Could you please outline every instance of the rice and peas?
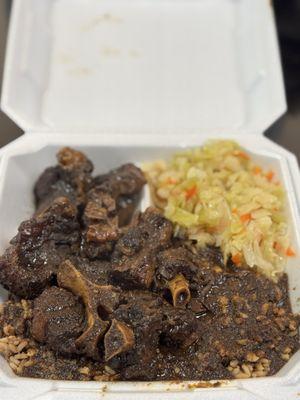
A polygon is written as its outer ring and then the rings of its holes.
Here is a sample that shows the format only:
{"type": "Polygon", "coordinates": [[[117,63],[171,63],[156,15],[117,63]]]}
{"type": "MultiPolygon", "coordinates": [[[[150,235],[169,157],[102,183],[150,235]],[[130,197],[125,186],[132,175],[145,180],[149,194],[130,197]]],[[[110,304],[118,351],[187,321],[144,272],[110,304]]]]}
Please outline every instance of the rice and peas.
{"type": "Polygon", "coordinates": [[[143,169],[146,174],[150,187],[153,202],[175,225],[175,230],[178,236],[187,235],[189,239],[196,240],[199,246],[214,245],[221,247],[225,263],[230,257],[234,264],[238,265],[246,264],[251,267],[255,266],[268,276],[274,278],[283,270],[287,257],[296,255],[290,244],[290,240],[285,213],[285,197],[283,188],[272,170],[264,170],[253,162],[248,154],[235,141],[221,140],[207,142],[204,146],[180,152],[174,155],[169,161],[159,160],[144,165],[143,169]]]}

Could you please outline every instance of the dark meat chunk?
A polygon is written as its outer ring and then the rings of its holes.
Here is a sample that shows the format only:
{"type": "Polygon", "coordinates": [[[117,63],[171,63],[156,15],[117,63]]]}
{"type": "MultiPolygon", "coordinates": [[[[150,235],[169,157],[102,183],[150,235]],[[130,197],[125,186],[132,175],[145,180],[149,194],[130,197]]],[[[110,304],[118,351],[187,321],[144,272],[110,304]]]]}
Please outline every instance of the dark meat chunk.
{"type": "Polygon", "coordinates": [[[170,241],[172,237],[173,233],[173,224],[167,219],[156,209],[152,207],[148,207],[145,212],[140,214],[138,221],[138,225],[142,239],[146,243],[148,247],[156,250],[161,249],[170,245],[170,241]]]}
{"type": "Polygon", "coordinates": [[[187,280],[191,281],[196,278],[198,273],[200,269],[199,260],[192,252],[182,246],[177,248],[171,248],[160,252],[157,257],[158,268],[157,269],[157,276],[158,280],[162,281],[170,281],[175,278],[179,273],[185,276],[187,280]]]}
{"type": "Polygon", "coordinates": [[[119,226],[122,227],[127,225],[130,223],[134,213],[140,201],[141,197],[141,193],[136,193],[138,194],[128,195],[129,196],[122,195],[117,198],[117,202],[116,203],[118,216],[119,226]]]}
{"type": "Polygon", "coordinates": [[[172,248],[161,251],[157,256],[157,264],[156,279],[158,287],[168,287],[170,282],[176,278],[176,276],[181,275],[185,277],[189,281],[198,274],[199,267],[193,253],[183,247],[178,248],[172,248]]]}
{"type": "Polygon", "coordinates": [[[166,349],[171,352],[181,351],[187,348],[199,339],[199,331],[198,327],[199,323],[197,319],[193,313],[189,310],[185,310],[175,309],[166,305],[165,305],[163,309],[163,327],[162,332],[160,338],[160,346],[166,349]]]}
{"type": "Polygon", "coordinates": [[[47,207],[58,197],[66,197],[76,206],[84,204],[85,198],[85,194],[92,179],[91,175],[93,168],[91,161],[87,159],[85,155],[80,152],[67,147],[62,148],[57,155],[58,165],[54,167],[47,168],[38,179],[34,188],[34,192],[38,211],[42,210],[47,207]]]}
{"type": "Polygon", "coordinates": [[[203,299],[205,295],[209,290],[215,281],[216,277],[208,262],[197,255],[187,248],[181,246],[179,247],[171,248],[161,251],[157,256],[157,266],[154,283],[154,287],[155,291],[162,293],[165,298],[175,306],[183,307],[187,306],[195,312],[199,314],[207,311],[203,303],[203,299]]]}
{"type": "Polygon", "coordinates": [[[120,306],[113,314],[116,319],[123,322],[132,329],[135,340],[133,347],[121,354],[116,354],[111,357],[111,366],[119,371],[123,379],[132,379],[149,380],[154,379],[158,371],[153,368],[153,360],[161,359],[162,354],[168,352],[176,353],[182,351],[188,347],[198,339],[197,332],[197,327],[198,321],[190,311],[176,310],[158,296],[147,292],[133,291],[135,292],[128,292],[125,302],[127,303],[120,306]]]}
{"type": "Polygon", "coordinates": [[[112,278],[114,283],[120,285],[122,288],[127,289],[139,288],[141,289],[146,288],[150,288],[153,280],[156,265],[155,262],[155,257],[152,251],[150,251],[147,249],[143,250],[133,256],[129,257],[123,255],[121,259],[114,256],[113,260],[112,271],[112,278]]]}
{"type": "Polygon", "coordinates": [[[146,182],[143,172],[137,167],[134,164],[128,163],[106,174],[95,177],[92,184],[95,188],[95,186],[100,187],[104,191],[111,194],[113,198],[117,198],[121,195],[124,196],[129,196],[140,192],[140,191],[146,182]]]}
{"type": "Polygon", "coordinates": [[[34,186],[34,191],[37,209],[44,201],[46,205],[46,200],[50,203],[57,197],[66,197],[66,193],[70,193],[70,200],[75,201],[75,196],[76,195],[72,196],[73,192],[70,185],[68,185],[60,179],[61,170],[60,166],[46,168],[44,172],[40,175],[34,186]]]}
{"type": "Polygon", "coordinates": [[[114,244],[119,236],[118,219],[116,209],[115,200],[107,193],[94,189],[88,193],[88,201],[83,214],[83,218],[84,230],[82,236],[82,240],[81,249],[83,254],[90,258],[97,258],[106,256],[112,252],[114,244]]]}
{"type": "Polygon", "coordinates": [[[205,248],[196,249],[195,246],[191,246],[190,250],[196,254],[199,261],[202,265],[212,269],[215,267],[224,268],[223,257],[221,250],[217,247],[209,246],[203,247],[205,248]]]}
{"type": "MultiPolygon", "coordinates": [[[[112,368],[119,371],[121,375],[126,379],[134,365],[138,371],[140,368],[139,375],[147,374],[147,367],[151,362],[152,358],[155,357],[156,351],[159,345],[159,337],[161,333],[163,316],[161,311],[164,303],[162,299],[149,292],[129,292],[126,300],[126,304],[122,305],[115,311],[113,315],[115,319],[124,323],[134,331],[135,343],[134,348],[130,351],[113,358],[110,364],[112,368]]],[[[152,371],[149,380],[155,375],[155,371],[152,371]]]]}
{"type": "Polygon", "coordinates": [[[155,260],[155,255],[158,250],[169,245],[172,235],[172,226],[171,222],[164,218],[160,212],[153,208],[148,208],[145,212],[140,215],[134,226],[130,227],[117,243],[112,258],[112,277],[113,281],[122,286],[126,285],[129,288],[149,288],[153,280],[156,265],[155,260]]]}
{"type": "Polygon", "coordinates": [[[122,226],[127,225],[130,221],[137,205],[140,199],[140,194],[142,189],[146,182],[143,172],[133,164],[126,164],[114,170],[113,170],[106,174],[95,177],[92,184],[92,187],[96,187],[101,191],[108,193],[115,199],[119,220],[119,225],[122,226]]]}
{"type": "Polygon", "coordinates": [[[52,287],[44,290],[40,296],[34,300],[33,316],[31,328],[32,337],[39,342],[47,344],[49,348],[63,354],[72,353],[76,354],[77,350],[75,345],[75,341],[83,331],[84,327],[84,309],[76,296],[64,289],[56,287],[52,287]]]}
{"type": "Polygon", "coordinates": [[[40,294],[43,290],[51,281],[53,276],[53,272],[51,268],[32,267],[24,266],[21,264],[15,247],[12,246],[6,250],[4,254],[0,259],[0,281],[4,288],[21,297],[29,299],[33,298],[40,294]]]}
{"type": "Polygon", "coordinates": [[[83,275],[85,277],[90,281],[98,285],[105,285],[109,284],[109,278],[111,267],[109,261],[105,260],[101,260],[97,259],[93,260],[86,258],[76,256],[69,259],[83,275]]]}
{"type": "Polygon", "coordinates": [[[29,267],[38,266],[44,266],[50,264],[57,264],[61,256],[50,253],[50,248],[69,246],[70,247],[77,245],[79,236],[78,232],[79,226],[77,219],[77,210],[68,199],[63,197],[57,199],[44,211],[28,221],[23,222],[20,226],[18,235],[10,242],[16,246],[18,257],[22,265],[29,267]],[[56,261],[55,257],[59,258],[56,261]]]}
{"type": "Polygon", "coordinates": [[[103,337],[109,326],[108,317],[114,310],[119,303],[119,290],[110,285],[97,285],[88,280],[71,262],[67,260],[60,266],[57,277],[59,286],[69,290],[75,295],[81,298],[85,308],[86,319],[87,323],[83,332],[76,340],[76,345],[78,349],[89,357],[96,359],[96,360],[101,358],[98,346],[100,341],[103,337]]]}
{"type": "Polygon", "coordinates": [[[61,262],[75,251],[78,246],[79,234],[78,230],[79,226],[77,220],[77,211],[67,198],[57,198],[48,209],[29,220],[22,223],[19,228],[17,236],[11,240],[12,246],[8,249],[0,259],[0,281],[2,285],[16,295],[26,298],[33,298],[41,293],[45,287],[49,284],[56,273],[58,267],[61,262]]]}

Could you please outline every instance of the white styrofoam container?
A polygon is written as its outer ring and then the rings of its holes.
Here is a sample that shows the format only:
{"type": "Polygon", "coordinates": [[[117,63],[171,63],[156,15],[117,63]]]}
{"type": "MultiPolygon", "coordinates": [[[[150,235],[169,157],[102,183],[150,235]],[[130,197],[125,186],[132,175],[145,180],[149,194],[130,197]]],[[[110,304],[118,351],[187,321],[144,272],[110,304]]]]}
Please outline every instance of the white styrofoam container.
{"type": "MultiPolygon", "coordinates": [[[[44,168],[55,163],[55,154],[60,146],[69,145],[85,151],[94,163],[96,174],[128,161],[137,163],[154,158],[166,157],[176,149],[191,146],[198,146],[211,137],[235,138],[264,166],[274,169],[284,184],[288,195],[287,210],[294,247],[300,255],[299,215],[300,201],[300,177],[296,159],[292,154],[262,136],[263,131],[285,111],[286,106],[272,10],[269,0],[22,0],[14,0],[9,34],[1,105],[3,110],[25,130],[26,134],[0,151],[0,253],[4,250],[21,221],[29,217],[33,210],[32,186],[35,180],[44,168]]],[[[197,388],[189,382],[176,383],[162,382],[115,382],[111,383],[54,381],[20,378],[14,375],[4,359],[0,357],[0,399],[97,399],[102,395],[110,399],[227,399],[296,399],[300,388],[300,355],[298,352],[275,377],[223,382],[220,387],[197,388]]],[[[287,267],[293,311],[299,311],[300,272],[297,258],[289,260],[287,267]]],[[[141,207],[146,207],[150,200],[146,194],[141,207]]]]}

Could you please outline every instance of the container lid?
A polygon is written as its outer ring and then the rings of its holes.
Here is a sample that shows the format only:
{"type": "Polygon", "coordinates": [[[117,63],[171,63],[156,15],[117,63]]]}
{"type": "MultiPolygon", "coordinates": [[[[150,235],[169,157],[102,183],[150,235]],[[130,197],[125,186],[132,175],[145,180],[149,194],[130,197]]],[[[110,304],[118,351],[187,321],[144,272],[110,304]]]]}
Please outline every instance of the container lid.
{"type": "Polygon", "coordinates": [[[15,0],[12,11],[2,94],[2,108],[24,131],[96,132],[139,133],[171,133],[183,135],[194,133],[261,133],[285,111],[286,107],[283,83],[271,2],[266,0],[27,0],[15,0]]]}

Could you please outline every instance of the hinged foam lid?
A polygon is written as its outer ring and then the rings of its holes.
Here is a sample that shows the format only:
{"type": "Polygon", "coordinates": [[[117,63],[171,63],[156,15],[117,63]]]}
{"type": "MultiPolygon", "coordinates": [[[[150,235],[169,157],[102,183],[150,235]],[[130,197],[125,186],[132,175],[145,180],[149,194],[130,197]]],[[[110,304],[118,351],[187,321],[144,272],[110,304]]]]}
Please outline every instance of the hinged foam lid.
{"type": "Polygon", "coordinates": [[[272,10],[270,0],[49,0],[14,0],[7,52],[2,99],[2,109],[25,130],[33,131],[92,132],[123,132],[138,133],[142,132],[186,134],[191,133],[241,132],[254,133],[262,132],[284,112],[286,108],[282,77],[272,10]]]}

